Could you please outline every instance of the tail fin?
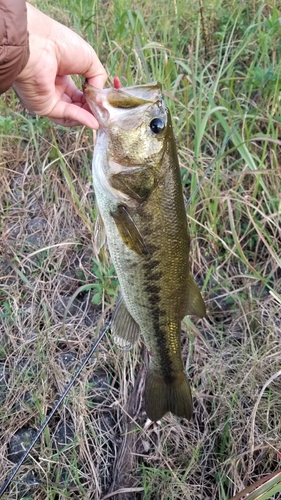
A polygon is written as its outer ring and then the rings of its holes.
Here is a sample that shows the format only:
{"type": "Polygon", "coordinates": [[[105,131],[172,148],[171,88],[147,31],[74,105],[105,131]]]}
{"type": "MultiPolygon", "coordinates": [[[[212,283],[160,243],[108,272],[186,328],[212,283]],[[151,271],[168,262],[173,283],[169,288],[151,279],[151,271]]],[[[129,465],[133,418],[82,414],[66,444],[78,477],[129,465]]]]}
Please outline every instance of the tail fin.
{"type": "Polygon", "coordinates": [[[169,411],[180,417],[191,419],[193,412],[192,397],[189,382],[184,372],[180,371],[174,372],[171,377],[171,381],[166,381],[162,374],[154,369],[148,372],[146,383],[145,398],[146,414],[152,421],[156,421],[160,419],[169,411]]]}

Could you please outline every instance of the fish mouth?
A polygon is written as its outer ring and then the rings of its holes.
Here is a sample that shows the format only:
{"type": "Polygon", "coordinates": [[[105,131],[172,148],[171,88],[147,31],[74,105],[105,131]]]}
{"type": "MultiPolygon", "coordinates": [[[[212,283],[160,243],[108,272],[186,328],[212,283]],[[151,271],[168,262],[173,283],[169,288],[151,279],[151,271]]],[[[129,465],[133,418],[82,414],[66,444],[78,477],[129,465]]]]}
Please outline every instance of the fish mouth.
{"type": "Polygon", "coordinates": [[[131,86],[125,88],[116,88],[98,89],[91,85],[85,82],[83,86],[83,90],[85,98],[93,114],[97,120],[101,128],[106,128],[117,116],[122,119],[122,115],[129,110],[133,110],[133,112],[141,108],[141,111],[150,106],[162,101],[162,85],[158,82],[154,82],[142,85],[131,86]]]}

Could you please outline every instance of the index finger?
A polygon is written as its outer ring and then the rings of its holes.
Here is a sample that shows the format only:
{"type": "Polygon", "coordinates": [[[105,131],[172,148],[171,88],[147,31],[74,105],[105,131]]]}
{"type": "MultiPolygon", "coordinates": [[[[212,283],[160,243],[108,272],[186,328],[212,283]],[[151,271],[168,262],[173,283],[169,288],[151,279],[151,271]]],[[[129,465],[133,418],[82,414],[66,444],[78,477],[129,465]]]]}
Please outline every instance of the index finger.
{"type": "MultiPolygon", "coordinates": [[[[90,84],[102,89],[107,79],[107,75],[106,71],[94,49],[84,40],[77,34],[68,28],[64,26],[63,35],[63,43],[57,44],[58,53],[59,55],[58,74],[63,75],[78,74],[84,76],[90,84]]],[[[62,36],[58,37],[59,40],[62,36]]]]}
{"type": "Polygon", "coordinates": [[[92,77],[87,77],[84,75],[87,79],[88,83],[94,87],[102,89],[107,79],[107,75],[104,69],[104,73],[96,75],[92,77]]]}

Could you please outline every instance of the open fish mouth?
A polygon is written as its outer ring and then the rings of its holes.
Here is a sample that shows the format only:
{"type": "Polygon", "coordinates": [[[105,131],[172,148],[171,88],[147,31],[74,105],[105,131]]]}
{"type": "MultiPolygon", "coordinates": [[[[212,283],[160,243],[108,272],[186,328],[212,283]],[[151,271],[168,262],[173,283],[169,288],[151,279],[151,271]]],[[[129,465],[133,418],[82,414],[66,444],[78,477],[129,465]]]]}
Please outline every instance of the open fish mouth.
{"type": "Polygon", "coordinates": [[[140,118],[148,107],[157,105],[161,111],[165,106],[162,96],[162,85],[158,82],[154,82],[147,84],[122,88],[119,79],[115,81],[116,87],[103,89],[98,89],[85,82],[83,86],[83,91],[87,102],[93,114],[97,120],[101,128],[106,128],[111,126],[116,121],[125,130],[136,127],[140,118]],[[129,114],[129,120],[128,117],[128,112],[133,111],[129,114]],[[123,119],[126,115],[127,119],[123,119]]]}

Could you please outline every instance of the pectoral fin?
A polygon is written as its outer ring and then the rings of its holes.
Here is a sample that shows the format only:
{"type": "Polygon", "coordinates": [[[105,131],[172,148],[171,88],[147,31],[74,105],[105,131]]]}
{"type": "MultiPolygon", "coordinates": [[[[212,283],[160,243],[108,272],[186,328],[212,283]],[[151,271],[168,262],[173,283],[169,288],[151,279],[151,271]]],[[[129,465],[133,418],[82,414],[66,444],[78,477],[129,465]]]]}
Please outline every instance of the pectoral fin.
{"type": "Polygon", "coordinates": [[[193,278],[189,272],[187,286],[187,300],[185,304],[185,310],[183,316],[188,315],[193,315],[197,316],[201,318],[206,315],[206,307],[199,290],[193,278]]]}
{"type": "Polygon", "coordinates": [[[139,326],[132,317],[128,311],[122,295],[120,295],[115,307],[114,314],[113,312],[111,331],[115,342],[118,347],[123,350],[130,350],[133,344],[138,340],[140,332],[139,326]]]}
{"type": "Polygon", "coordinates": [[[148,252],[145,242],[133,219],[124,205],[119,205],[117,209],[113,212],[110,213],[115,222],[117,228],[122,239],[126,246],[138,254],[142,256],[147,254],[148,252]]]}
{"type": "Polygon", "coordinates": [[[99,213],[98,215],[95,223],[94,232],[94,244],[96,253],[99,254],[100,250],[103,246],[105,242],[106,238],[106,233],[104,224],[103,220],[100,215],[99,213]]]}

